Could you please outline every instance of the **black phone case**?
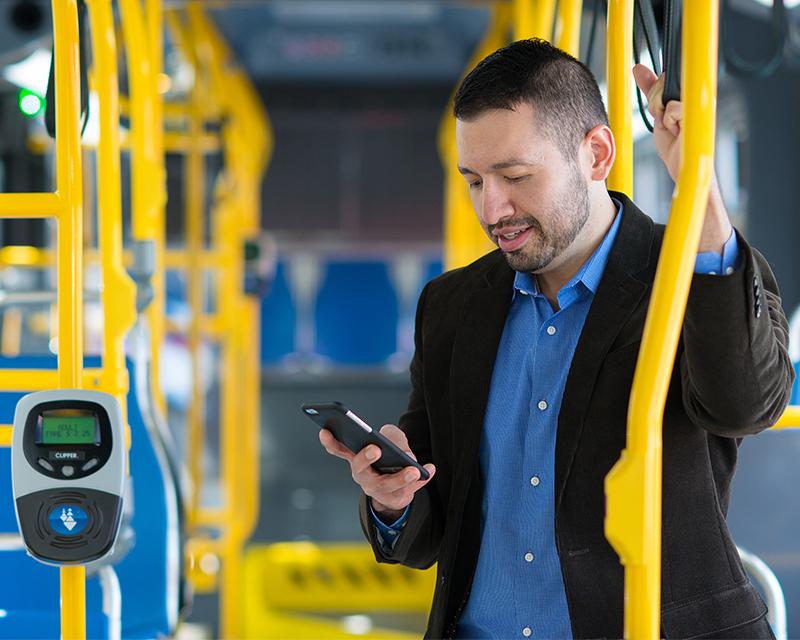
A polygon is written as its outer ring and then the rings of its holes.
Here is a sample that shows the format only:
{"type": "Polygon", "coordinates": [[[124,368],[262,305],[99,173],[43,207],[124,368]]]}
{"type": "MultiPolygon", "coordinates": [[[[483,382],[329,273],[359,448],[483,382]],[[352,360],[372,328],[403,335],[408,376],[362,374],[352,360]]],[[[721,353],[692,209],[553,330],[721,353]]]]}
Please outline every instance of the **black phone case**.
{"type": "Polygon", "coordinates": [[[382,452],[381,457],[371,465],[375,470],[381,473],[394,473],[406,467],[411,466],[419,470],[423,480],[428,479],[429,475],[425,469],[394,444],[375,430],[368,431],[365,427],[370,428],[365,422],[363,427],[360,423],[347,415],[349,409],[337,401],[325,403],[310,403],[302,405],[301,409],[305,415],[313,420],[319,427],[330,430],[336,439],[351,451],[357,453],[370,444],[378,446],[382,452]]]}

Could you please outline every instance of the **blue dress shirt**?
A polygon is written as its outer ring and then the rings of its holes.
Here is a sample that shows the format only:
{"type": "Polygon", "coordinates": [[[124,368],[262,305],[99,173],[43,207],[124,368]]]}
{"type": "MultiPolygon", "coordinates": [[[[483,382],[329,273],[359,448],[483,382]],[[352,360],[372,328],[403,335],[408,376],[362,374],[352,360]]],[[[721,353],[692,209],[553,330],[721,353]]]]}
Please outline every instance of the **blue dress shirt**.
{"type": "MultiPolygon", "coordinates": [[[[572,638],[572,632],[554,530],[554,463],[558,414],[571,361],[587,315],[600,282],[620,224],[622,204],[614,200],[619,212],[601,244],[573,277],[557,294],[559,310],[555,312],[530,273],[516,273],[512,302],[497,353],[489,394],[480,447],[480,467],[484,484],[481,514],[481,546],[470,597],[458,623],[457,638],[572,638]]],[[[737,239],[733,233],[720,253],[698,254],[695,273],[728,274],[737,268],[739,256],[737,239]]],[[[408,516],[408,508],[400,519],[388,525],[372,514],[383,545],[391,550],[408,516]]]]}

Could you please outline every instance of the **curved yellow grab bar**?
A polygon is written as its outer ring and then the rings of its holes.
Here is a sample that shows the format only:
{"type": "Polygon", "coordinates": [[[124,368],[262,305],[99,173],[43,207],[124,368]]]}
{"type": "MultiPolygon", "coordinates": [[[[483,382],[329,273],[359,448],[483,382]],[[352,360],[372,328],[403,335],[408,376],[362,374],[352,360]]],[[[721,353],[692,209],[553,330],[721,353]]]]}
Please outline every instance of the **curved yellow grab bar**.
{"type": "Polygon", "coordinates": [[[654,640],[660,637],[661,585],[662,443],[663,414],[667,392],[683,321],[696,254],[707,206],[713,166],[717,72],[718,0],[696,0],[684,7],[682,80],[685,115],[682,134],[681,165],[644,329],[629,405],[627,447],[606,479],[607,507],[606,534],[625,566],[625,637],[640,640],[654,640]]]}

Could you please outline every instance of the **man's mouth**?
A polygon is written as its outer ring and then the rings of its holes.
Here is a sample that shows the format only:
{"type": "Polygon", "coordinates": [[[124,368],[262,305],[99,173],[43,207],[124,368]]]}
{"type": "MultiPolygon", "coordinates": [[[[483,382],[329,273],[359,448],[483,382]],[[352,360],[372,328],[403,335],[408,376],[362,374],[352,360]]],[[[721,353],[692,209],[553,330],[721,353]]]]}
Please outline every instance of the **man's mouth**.
{"type": "Polygon", "coordinates": [[[494,234],[497,239],[498,245],[502,251],[507,252],[516,251],[524,245],[530,235],[532,227],[528,226],[526,227],[518,228],[511,230],[506,230],[502,232],[495,231],[494,234]]]}

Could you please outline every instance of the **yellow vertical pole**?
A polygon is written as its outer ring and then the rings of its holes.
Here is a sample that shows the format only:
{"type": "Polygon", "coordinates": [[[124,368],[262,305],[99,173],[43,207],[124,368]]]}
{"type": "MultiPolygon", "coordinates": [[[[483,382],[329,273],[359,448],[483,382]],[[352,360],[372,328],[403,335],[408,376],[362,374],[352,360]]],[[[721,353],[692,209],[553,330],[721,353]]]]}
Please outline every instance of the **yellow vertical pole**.
{"type": "MultiPolygon", "coordinates": [[[[165,331],[164,304],[164,261],[165,231],[164,212],[166,197],[165,170],[164,166],[161,98],[158,92],[158,77],[162,61],[155,59],[153,25],[159,30],[156,37],[160,38],[161,13],[145,15],[140,0],[119,0],[122,16],[122,24],[125,37],[130,87],[132,178],[132,237],[138,241],[149,241],[153,243],[155,263],[151,281],[153,298],[146,312],[151,341],[150,391],[160,415],[165,415],[165,405],[160,386],[160,351],[165,331]]],[[[150,2],[147,9],[152,11],[159,9],[160,4],[150,2]]]]}
{"type": "Polygon", "coordinates": [[[687,301],[697,249],[705,216],[713,168],[717,76],[718,0],[698,0],[685,5],[683,23],[682,85],[685,115],[682,127],[681,165],[644,329],[629,405],[627,447],[606,479],[607,507],[606,534],[625,566],[625,637],[640,640],[654,640],[660,637],[662,439],[664,407],[687,301]]]}
{"type": "Polygon", "coordinates": [[[222,458],[222,477],[226,500],[222,550],[223,562],[220,592],[220,628],[222,637],[236,637],[240,631],[241,610],[242,548],[255,523],[258,511],[259,467],[259,421],[260,381],[258,369],[258,350],[247,339],[257,335],[255,327],[258,301],[248,300],[243,292],[244,266],[243,246],[246,239],[257,237],[260,224],[260,181],[271,150],[272,140],[269,122],[257,93],[237,65],[227,45],[198,3],[191,3],[187,12],[199,62],[208,73],[209,83],[224,118],[223,137],[226,165],[223,179],[219,182],[214,212],[215,253],[219,258],[217,297],[222,336],[221,444],[222,458]]]}
{"type": "MultiPolygon", "coordinates": [[[[79,125],[80,113],[80,83],[79,79],[80,51],[76,0],[52,0],[57,116],[56,158],[57,193],[64,206],[58,218],[57,251],[58,353],[58,381],[61,388],[80,388],[82,384],[83,360],[83,336],[82,305],[83,301],[82,166],[79,125]]],[[[62,637],[66,640],[82,640],[86,635],[85,612],[85,570],[82,565],[60,568],[62,637]]]]}
{"type": "Polygon", "coordinates": [[[533,29],[532,33],[533,37],[538,37],[550,41],[553,39],[553,25],[554,21],[556,0],[536,0],[534,7],[533,23],[532,25],[533,29]]]}
{"type": "Polygon", "coordinates": [[[631,71],[633,64],[633,0],[609,0],[608,7],[607,38],[607,69],[609,118],[611,127],[616,140],[616,159],[607,181],[609,189],[619,191],[632,197],[633,185],[633,146],[632,123],[632,76],[631,71]]]}
{"type": "Polygon", "coordinates": [[[165,12],[167,26],[177,46],[194,70],[194,81],[186,113],[189,144],[184,157],[184,195],[187,254],[187,296],[191,311],[191,319],[188,330],[188,344],[192,365],[192,388],[187,420],[187,449],[188,467],[192,490],[188,512],[189,530],[197,523],[203,479],[202,456],[205,443],[205,400],[202,392],[200,350],[202,342],[202,319],[205,313],[203,289],[205,280],[205,266],[202,259],[205,248],[205,217],[206,205],[205,160],[202,138],[205,128],[205,109],[212,100],[207,83],[198,62],[191,38],[176,9],[165,12]]]}
{"type": "Polygon", "coordinates": [[[151,143],[157,124],[156,102],[153,98],[155,91],[155,81],[146,24],[140,0],[118,0],[121,11],[130,90],[130,112],[132,124],[130,133],[132,162],[132,235],[135,240],[152,240],[157,232],[159,219],[158,209],[161,196],[158,188],[159,160],[157,147],[151,143]]]}
{"type": "MultiPolygon", "coordinates": [[[[513,38],[517,40],[535,37],[551,41],[553,36],[552,32],[556,8],[556,0],[514,0],[513,13],[513,38]]],[[[564,1],[560,0],[559,5],[564,1]]]]}
{"type": "Polygon", "coordinates": [[[99,240],[103,279],[101,298],[104,316],[103,389],[115,395],[123,408],[123,415],[127,415],[126,405],[128,382],[124,348],[125,337],[135,321],[135,287],[123,265],[119,113],[119,87],[116,38],[111,0],[89,0],[87,5],[90,10],[95,83],[99,99],[99,121],[100,133],[97,154],[98,174],[99,240]]]}
{"type": "MultiPolygon", "coordinates": [[[[476,218],[464,179],[457,170],[458,157],[455,136],[455,119],[452,114],[452,96],[440,124],[438,136],[438,145],[445,176],[444,211],[444,262],[446,270],[466,265],[495,247],[486,236],[476,218]]],[[[469,62],[467,69],[471,70],[478,62],[493,51],[507,43],[512,14],[507,5],[495,2],[491,6],[492,16],[485,35],[469,62]]]]}
{"type": "Polygon", "coordinates": [[[199,507],[199,498],[202,482],[202,455],[205,438],[204,422],[205,414],[200,375],[201,320],[204,314],[204,298],[203,293],[204,273],[201,258],[205,245],[204,215],[205,211],[205,192],[204,155],[199,143],[204,129],[203,108],[203,87],[199,82],[196,74],[190,102],[188,128],[190,147],[184,161],[186,224],[188,256],[188,298],[192,313],[188,334],[188,344],[192,362],[192,380],[191,401],[188,413],[189,436],[188,441],[189,470],[193,488],[190,510],[193,519],[199,507]]]}
{"type": "Polygon", "coordinates": [[[261,413],[260,408],[261,392],[260,353],[258,347],[261,341],[260,320],[260,299],[250,297],[245,301],[243,334],[245,338],[243,355],[245,362],[245,424],[250,425],[248,442],[246,451],[251,462],[245,467],[249,475],[245,484],[249,488],[245,512],[247,516],[245,521],[243,534],[246,538],[253,534],[258,519],[260,496],[260,437],[261,413]]]}
{"type": "Polygon", "coordinates": [[[153,148],[154,172],[156,179],[151,185],[156,197],[154,214],[155,268],[152,279],[153,291],[153,300],[147,312],[151,341],[150,381],[152,399],[162,417],[167,415],[166,403],[161,389],[160,378],[161,362],[160,353],[166,333],[165,266],[166,238],[166,170],[164,153],[163,110],[163,101],[160,89],[163,61],[163,13],[162,0],[146,0],[146,14],[145,18],[146,36],[151,68],[150,82],[148,86],[148,99],[152,101],[153,109],[154,128],[149,132],[150,143],[153,148]]]}
{"type": "Polygon", "coordinates": [[[583,0],[559,0],[558,7],[558,26],[556,38],[556,46],[578,59],[579,55],[582,8],[583,0]]]}
{"type": "MultiPolygon", "coordinates": [[[[227,496],[228,525],[225,563],[222,578],[223,585],[220,593],[221,615],[220,628],[224,637],[238,637],[240,613],[239,601],[241,590],[241,547],[243,543],[242,524],[244,489],[242,480],[244,472],[239,453],[242,435],[235,425],[240,409],[239,401],[244,382],[242,374],[240,357],[242,336],[235,292],[241,288],[244,275],[240,262],[241,244],[236,232],[237,217],[234,203],[229,202],[219,208],[220,248],[223,255],[224,268],[219,280],[222,290],[219,297],[222,326],[226,334],[222,347],[222,368],[226,381],[221,391],[222,414],[224,422],[222,430],[222,472],[225,486],[229,492],[227,496]]],[[[244,429],[250,429],[253,425],[244,425],[244,429]]]]}
{"type": "Polygon", "coordinates": [[[518,40],[530,37],[535,32],[534,27],[534,11],[533,0],[513,0],[513,11],[514,39],[518,40]]]}

